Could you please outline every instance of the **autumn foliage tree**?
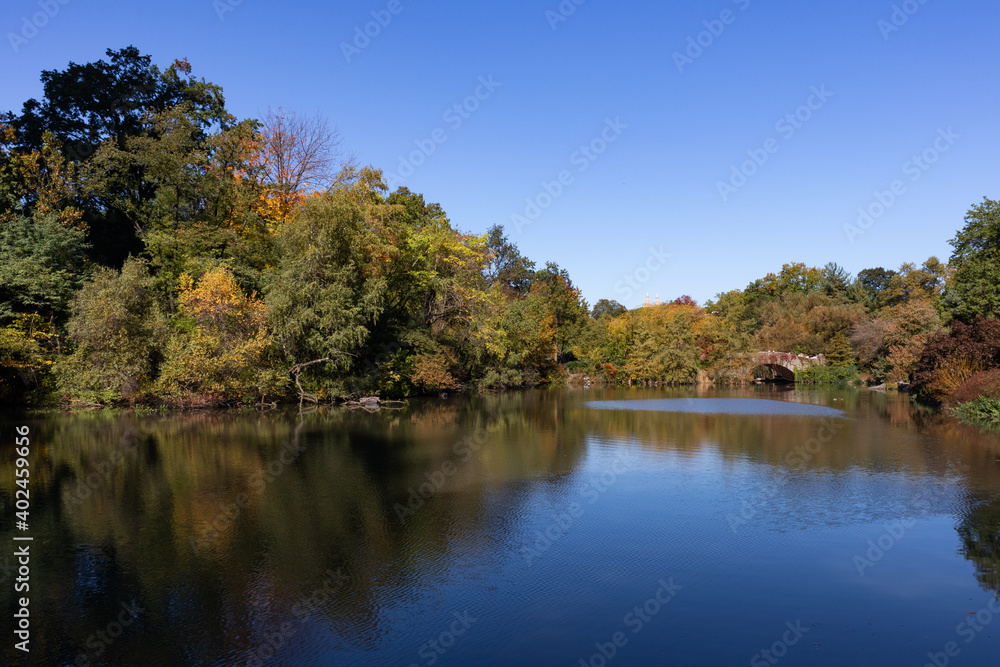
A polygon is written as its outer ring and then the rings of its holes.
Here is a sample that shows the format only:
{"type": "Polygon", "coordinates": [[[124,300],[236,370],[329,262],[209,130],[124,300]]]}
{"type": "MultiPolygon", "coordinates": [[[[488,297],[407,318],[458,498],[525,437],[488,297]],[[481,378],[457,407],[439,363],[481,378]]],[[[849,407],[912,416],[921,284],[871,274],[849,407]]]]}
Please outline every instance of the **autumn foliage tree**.
{"type": "Polygon", "coordinates": [[[226,109],[221,87],[194,76],[191,64],[180,58],[161,70],[131,46],[95,62],[42,72],[43,97],[0,117],[0,401],[19,394],[36,400],[53,386],[59,400],[105,404],[164,401],[186,405],[294,399],[320,401],[374,394],[385,396],[447,390],[512,388],[556,384],[579,373],[620,383],[745,382],[760,350],[819,354],[880,381],[916,378],[926,396],[962,396],[994,386],[997,361],[989,350],[994,319],[980,323],[974,316],[996,314],[998,203],[987,199],[969,211],[949,266],[934,258],[893,270],[865,269],[855,279],[834,262],[818,267],[794,262],[700,306],[690,297],[632,311],[603,298],[591,310],[568,272],[553,261],[535,267],[496,224],[482,233],[454,225],[441,205],[403,187],[390,193],[377,167],[355,167],[343,154],[339,135],[324,119],[278,108],[257,119],[236,119],[226,109]]]}
{"type": "Polygon", "coordinates": [[[263,199],[265,216],[271,221],[275,230],[285,223],[309,193],[326,191],[333,185],[342,166],[341,138],[335,130],[330,128],[328,121],[320,115],[310,117],[286,109],[268,110],[259,124],[258,154],[256,160],[260,168],[260,179],[265,188],[263,199]]]}
{"type": "Polygon", "coordinates": [[[271,342],[266,307],[261,299],[244,293],[226,266],[218,266],[195,281],[187,274],[181,277],[179,318],[175,323],[174,331],[167,345],[156,388],[158,395],[188,400],[223,402],[257,394],[263,399],[282,390],[286,379],[282,373],[270,367],[267,357],[271,342]]]}

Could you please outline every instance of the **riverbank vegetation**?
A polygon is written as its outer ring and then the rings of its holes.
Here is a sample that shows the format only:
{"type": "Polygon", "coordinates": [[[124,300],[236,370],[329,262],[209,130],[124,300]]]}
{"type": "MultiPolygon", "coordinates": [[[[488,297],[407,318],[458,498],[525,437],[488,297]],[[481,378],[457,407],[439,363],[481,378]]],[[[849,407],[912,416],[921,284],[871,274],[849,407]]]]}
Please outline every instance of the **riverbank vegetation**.
{"type": "Polygon", "coordinates": [[[107,60],[42,73],[44,96],[0,117],[0,401],[78,405],[167,404],[183,406],[335,400],[366,395],[399,396],[455,390],[502,389],[564,383],[578,377],[605,383],[743,383],[760,375],[759,352],[765,349],[825,358],[828,364],[800,371],[800,382],[912,383],[925,398],[980,414],[995,414],[1000,384],[1000,203],[987,199],[969,209],[947,264],[934,257],[894,269],[870,268],[851,276],[834,262],[818,268],[795,262],[700,306],[688,297],[630,311],[610,298],[587,304],[566,270],[551,261],[541,265],[523,256],[498,225],[481,235],[462,231],[438,205],[405,188],[389,191],[378,168],[360,165],[342,152],[338,135],[323,119],[275,109],[259,119],[238,119],[227,112],[222,88],[194,75],[191,65],[182,59],[161,70],[132,47],[107,53],[107,60]]]}

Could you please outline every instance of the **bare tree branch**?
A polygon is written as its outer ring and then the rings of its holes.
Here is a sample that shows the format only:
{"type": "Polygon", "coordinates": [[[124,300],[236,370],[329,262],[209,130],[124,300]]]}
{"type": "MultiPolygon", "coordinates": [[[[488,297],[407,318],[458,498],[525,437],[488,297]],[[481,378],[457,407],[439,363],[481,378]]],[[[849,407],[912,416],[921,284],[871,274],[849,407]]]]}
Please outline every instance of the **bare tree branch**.
{"type": "Polygon", "coordinates": [[[280,108],[276,110],[269,109],[262,120],[264,182],[286,193],[309,192],[327,190],[334,181],[340,169],[344,156],[341,148],[342,140],[335,128],[331,129],[327,120],[319,114],[309,117],[280,108]]]}

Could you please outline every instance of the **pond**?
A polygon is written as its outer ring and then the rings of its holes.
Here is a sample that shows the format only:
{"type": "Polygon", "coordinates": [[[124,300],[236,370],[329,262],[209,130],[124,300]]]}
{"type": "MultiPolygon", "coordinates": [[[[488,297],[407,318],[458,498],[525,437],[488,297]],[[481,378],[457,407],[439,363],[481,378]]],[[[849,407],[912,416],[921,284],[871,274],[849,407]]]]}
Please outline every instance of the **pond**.
{"type": "Polygon", "coordinates": [[[1,491],[4,542],[30,535],[31,653],[14,650],[15,547],[0,555],[0,599],[9,619],[0,661],[29,665],[593,665],[996,665],[1000,611],[1000,436],[967,427],[894,393],[769,387],[750,389],[586,389],[423,400],[375,413],[338,409],[150,415],[95,413],[3,416],[1,491]],[[30,529],[15,531],[15,428],[32,429],[30,529]]]}

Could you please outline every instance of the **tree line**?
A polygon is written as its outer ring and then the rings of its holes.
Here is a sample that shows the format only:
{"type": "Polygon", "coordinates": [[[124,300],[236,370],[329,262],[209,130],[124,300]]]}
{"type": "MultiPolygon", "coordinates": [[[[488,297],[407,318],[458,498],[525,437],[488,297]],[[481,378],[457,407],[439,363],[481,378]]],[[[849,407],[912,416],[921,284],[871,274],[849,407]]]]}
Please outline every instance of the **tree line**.
{"type": "Polygon", "coordinates": [[[521,254],[499,225],[475,235],[455,227],[441,206],[403,187],[390,193],[379,170],[344,154],[338,134],[322,119],[277,109],[258,119],[239,119],[227,112],[222,87],[195,76],[185,59],[161,69],[132,46],[99,61],[41,73],[44,96],[0,117],[0,402],[94,405],[153,403],[196,405],[335,400],[365,395],[402,396],[451,390],[519,388],[563,383],[576,375],[607,383],[742,383],[755,378],[754,352],[772,350],[826,356],[830,364],[801,379],[819,381],[911,382],[930,400],[966,403],[1000,398],[1000,203],[986,199],[969,209],[947,264],[935,258],[893,269],[871,268],[852,276],[834,263],[813,268],[797,262],[701,305],[688,298],[632,310],[605,298],[590,307],[565,270],[552,261],[539,266],[521,254]]]}

